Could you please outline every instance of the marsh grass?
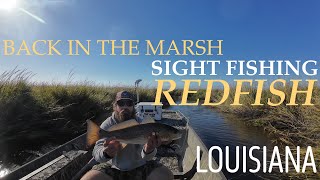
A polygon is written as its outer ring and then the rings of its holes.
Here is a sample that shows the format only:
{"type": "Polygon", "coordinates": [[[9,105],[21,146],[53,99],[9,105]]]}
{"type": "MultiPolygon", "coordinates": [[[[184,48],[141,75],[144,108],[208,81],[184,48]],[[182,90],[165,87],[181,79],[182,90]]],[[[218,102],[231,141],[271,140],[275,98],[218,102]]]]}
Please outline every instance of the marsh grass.
{"type": "MultiPolygon", "coordinates": [[[[0,75],[0,151],[1,153],[0,158],[2,162],[16,160],[15,156],[19,156],[19,152],[28,149],[37,149],[43,145],[49,143],[61,144],[86,131],[86,120],[90,119],[100,123],[97,119],[101,114],[111,114],[112,110],[112,103],[117,92],[123,90],[127,90],[134,93],[134,86],[128,86],[124,87],[116,86],[107,87],[86,81],[80,82],[72,82],[68,81],[64,84],[48,83],[37,84],[29,82],[33,74],[25,70],[19,70],[15,69],[7,72],[0,75]]],[[[155,94],[155,89],[139,89],[140,101],[150,101],[154,100],[155,94]]],[[[17,159],[17,164],[23,164],[17,159]]]]}
{"type": "MultiPolygon", "coordinates": [[[[267,90],[263,90],[261,98],[261,103],[265,105],[257,106],[252,106],[255,101],[257,90],[251,87],[243,87],[241,91],[247,91],[250,95],[242,95],[240,99],[241,106],[235,106],[231,105],[234,100],[235,88],[230,89],[230,95],[224,104],[216,107],[222,112],[235,115],[239,119],[250,125],[262,127],[270,136],[272,143],[283,148],[285,146],[291,146],[293,150],[297,146],[301,146],[301,168],[303,163],[307,145],[313,147],[317,168],[319,168],[318,164],[320,161],[320,151],[318,150],[320,146],[320,91],[319,87],[315,87],[313,90],[312,100],[313,106],[301,106],[303,105],[291,106],[287,105],[290,100],[292,89],[289,83],[284,87],[276,87],[285,93],[285,98],[283,103],[278,106],[272,106],[266,105],[269,98],[273,102],[279,102],[280,98],[272,94],[267,90]]],[[[287,174],[278,174],[286,179],[320,179],[320,173],[313,173],[310,168],[307,168],[307,173],[293,173],[293,170],[287,174]]],[[[215,90],[212,94],[211,100],[214,102],[220,101],[222,94],[222,90],[215,90]]],[[[298,94],[296,100],[296,104],[303,104],[306,98],[306,94],[298,94]]],[[[306,90],[306,87],[300,87],[299,90],[306,90]]],[[[203,96],[199,99],[204,98],[203,96]]]]}
{"type": "MultiPolygon", "coordinates": [[[[248,95],[243,95],[240,101],[244,104],[241,106],[233,106],[229,105],[233,102],[233,97],[229,98],[227,104],[217,107],[222,111],[234,114],[246,120],[253,125],[264,127],[267,132],[272,136],[274,136],[273,140],[278,145],[319,145],[320,115],[320,111],[319,102],[320,92],[318,87],[314,88],[312,98],[313,106],[304,106],[300,105],[296,106],[291,106],[287,105],[290,100],[292,89],[289,84],[284,88],[277,88],[285,93],[284,103],[278,106],[272,106],[266,105],[269,99],[274,102],[279,102],[279,97],[273,95],[267,90],[263,90],[262,94],[261,103],[265,105],[257,106],[252,106],[255,100],[256,94],[256,89],[248,88],[246,89],[251,93],[248,95]]],[[[296,100],[297,104],[303,104],[306,98],[305,94],[298,94],[296,100]]],[[[301,90],[306,90],[306,87],[302,87],[301,90]]]]}
{"type": "MultiPolygon", "coordinates": [[[[17,156],[17,152],[23,151],[25,149],[37,149],[44,144],[51,143],[60,144],[86,131],[86,119],[96,120],[99,123],[98,117],[102,114],[110,114],[112,111],[112,103],[116,93],[125,89],[135,94],[134,86],[128,86],[124,87],[118,86],[110,86],[96,85],[95,83],[87,81],[79,82],[73,82],[70,77],[65,84],[48,83],[38,84],[30,82],[30,78],[34,75],[26,70],[15,70],[2,73],[0,77],[0,158],[2,162],[12,161],[13,156],[17,156]]],[[[222,112],[236,115],[240,119],[251,125],[264,128],[266,132],[270,134],[271,139],[275,145],[286,146],[304,146],[311,145],[315,147],[319,147],[320,141],[320,87],[315,87],[313,91],[312,102],[316,105],[312,106],[287,106],[291,93],[291,86],[287,85],[284,87],[276,87],[287,94],[283,104],[273,107],[268,105],[252,106],[254,102],[257,93],[255,88],[249,87],[243,87],[242,91],[248,91],[250,95],[242,95],[240,102],[243,106],[232,106],[234,98],[235,88],[231,88],[229,97],[224,104],[216,107],[222,112]]],[[[140,101],[154,101],[156,89],[146,87],[139,89],[140,101]]],[[[263,90],[261,98],[261,103],[265,105],[269,97],[273,103],[279,101],[279,97],[272,95],[268,90],[263,90]]],[[[195,94],[191,94],[188,98],[189,102],[194,102],[198,99],[203,102],[206,93],[205,90],[200,90],[195,94]]],[[[221,98],[223,94],[222,90],[214,89],[212,93],[211,101],[218,102],[221,98]]],[[[175,100],[181,98],[182,90],[174,90],[171,94],[175,100]]],[[[297,102],[301,104],[305,99],[305,95],[302,94],[297,96],[297,102]]],[[[300,177],[315,177],[312,173],[300,175],[300,177]]],[[[316,151],[316,157],[320,160],[320,152],[316,151]]]]}

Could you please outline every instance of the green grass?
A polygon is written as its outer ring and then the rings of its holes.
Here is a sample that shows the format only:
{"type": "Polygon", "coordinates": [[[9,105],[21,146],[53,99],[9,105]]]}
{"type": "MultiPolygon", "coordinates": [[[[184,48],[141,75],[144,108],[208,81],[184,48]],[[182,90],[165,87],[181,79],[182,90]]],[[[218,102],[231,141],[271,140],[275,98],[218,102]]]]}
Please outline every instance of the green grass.
{"type": "MultiPolygon", "coordinates": [[[[268,134],[273,144],[281,147],[290,146],[294,148],[300,145],[302,149],[301,156],[304,157],[304,152],[307,146],[312,146],[315,151],[314,152],[317,166],[320,161],[320,151],[318,150],[320,146],[320,91],[319,87],[315,87],[313,91],[312,102],[315,106],[289,106],[285,105],[289,102],[291,95],[291,86],[287,84],[285,88],[278,87],[277,89],[281,89],[286,95],[285,101],[281,105],[272,107],[268,105],[256,106],[252,106],[255,100],[256,89],[249,87],[243,87],[242,91],[247,91],[251,94],[241,96],[240,101],[243,105],[239,106],[231,106],[234,100],[235,87],[230,90],[230,95],[224,104],[219,106],[213,107],[211,108],[216,108],[221,112],[231,114],[248,124],[252,126],[257,126],[263,128],[268,134]]],[[[286,179],[295,177],[295,179],[320,179],[320,173],[315,174],[309,170],[305,173],[297,173],[281,174],[286,179]]],[[[278,102],[279,98],[274,96],[267,90],[263,90],[261,102],[263,104],[267,104],[269,98],[278,102]]],[[[213,90],[211,100],[214,102],[218,102],[222,96],[222,90],[213,90]]],[[[198,94],[190,96],[190,100],[198,99],[203,100],[205,96],[202,91],[198,94]]],[[[299,104],[303,104],[305,100],[305,94],[298,94],[296,102],[299,104]]],[[[304,91],[307,87],[299,87],[304,91]]],[[[301,164],[303,164],[303,159],[302,157],[301,164]]]]}
{"type": "MultiPolygon", "coordinates": [[[[35,84],[28,81],[32,74],[24,70],[14,70],[3,73],[0,77],[0,150],[1,153],[0,158],[4,162],[17,153],[26,149],[36,149],[47,143],[52,143],[61,144],[86,131],[86,119],[96,120],[101,114],[111,114],[112,110],[112,103],[117,92],[123,90],[127,90],[134,93],[134,86],[120,87],[115,86],[109,87],[98,85],[88,82],[84,82],[60,84],[35,84]]],[[[153,101],[155,96],[155,89],[139,89],[140,101],[153,101]]]]}
{"type": "MultiPolygon", "coordinates": [[[[316,105],[312,106],[288,106],[284,104],[289,103],[289,98],[291,95],[291,87],[281,89],[285,92],[286,96],[285,101],[281,105],[272,107],[268,105],[258,106],[249,105],[254,102],[255,89],[249,89],[251,95],[246,95],[242,96],[241,102],[243,102],[243,106],[230,106],[233,100],[231,96],[225,105],[218,107],[221,111],[234,114],[243,119],[247,120],[251,125],[263,127],[270,135],[274,137],[273,140],[278,145],[319,145],[319,138],[318,136],[320,128],[320,91],[318,87],[314,89],[312,102],[316,105]]],[[[268,98],[277,99],[268,90],[263,90],[261,103],[266,105],[268,98]]],[[[305,99],[305,95],[302,94],[297,96],[297,103],[302,104],[305,99]]]]}
{"type": "MultiPolygon", "coordinates": [[[[25,149],[37,148],[49,142],[52,143],[60,144],[86,131],[86,125],[85,121],[88,119],[96,120],[102,114],[110,114],[112,111],[112,102],[117,92],[124,89],[134,93],[135,90],[133,86],[122,87],[97,85],[91,82],[76,82],[61,84],[48,83],[44,84],[35,84],[30,82],[29,79],[33,74],[25,70],[19,70],[16,69],[0,74],[0,158],[3,162],[12,155],[25,149]]],[[[250,125],[264,128],[270,135],[271,139],[275,145],[303,146],[310,145],[314,147],[320,147],[320,90],[317,86],[313,92],[313,100],[314,106],[288,106],[284,105],[290,100],[286,98],[284,104],[274,107],[268,105],[256,106],[250,105],[254,102],[256,91],[254,88],[244,87],[243,90],[248,90],[250,94],[241,96],[241,100],[242,106],[230,106],[233,101],[235,89],[231,89],[229,99],[222,105],[215,107],[222,112],[235,115],[250,125]]],[[[140,101],[153,101],[156,93],[156,89],[148,88],[140,89],[139,88],[140,101]]],[[[192,103],[197,99],[204,100],[205,94],[205,90],[199,90],[197,94],[190,95],[188,99],[192,103]]],[[[262,104],[266,104],[268,98],[279,100],[268,91],[264,90],[262,94],[262,104]]],[[[213,89],[211,100],[216,102],[221,99],[222,90],[213,89]]],[[[170,94],[175,100],[181,97],[182,90],[176,90],[170,94]]],[[[290,98],[291,90],[290,85],[282,89],[290,98]]],[[[305,95],[299,95],[297,99],[300,103],[304,101],[305,95]]],[[[316,156],[320,157],[319,150],[316,156]]]]}

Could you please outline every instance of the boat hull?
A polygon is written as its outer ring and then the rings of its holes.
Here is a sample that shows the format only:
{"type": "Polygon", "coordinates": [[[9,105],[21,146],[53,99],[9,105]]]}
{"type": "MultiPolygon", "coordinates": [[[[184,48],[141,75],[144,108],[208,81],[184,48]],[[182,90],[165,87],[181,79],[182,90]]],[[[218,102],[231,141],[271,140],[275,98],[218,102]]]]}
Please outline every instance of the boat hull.
{"type": "MultiPolygon", "coordinates": [[[[14,179],[57,179],[62,180],[79,179],[96,163],[92,157],[92,150],[86,150],[86,133],[60,146],[43,156],[28,163],[7,175],[3,179],[9,180],[14,179]]],[[[182,134],[182,138],[173,142],[173,146],[175,145],[179,148],[172,150],[172,147],[165,147],[161,146],[158,150],[158,153],[156,159],[171,169],[174,174],[175,179],[206,179],[204,180],[213,179],[226,179],[222,172],[218,173],[198,173],[196,169],[197,147],[198,145],[201,150],[201,156],[200,163],[202,168],[208,167],[208,150],[204,144],[191,126],[189,126],[189,120],[180,111],[170,111],[164,110],[162,120],[156,123],[163,123],[172,126],[181,130],[182,134]],[[167,162],[172,162],[171,164],[167,162]]],[[[216,161],[212,160],[213,166],[217,167],[216,161]]]]}

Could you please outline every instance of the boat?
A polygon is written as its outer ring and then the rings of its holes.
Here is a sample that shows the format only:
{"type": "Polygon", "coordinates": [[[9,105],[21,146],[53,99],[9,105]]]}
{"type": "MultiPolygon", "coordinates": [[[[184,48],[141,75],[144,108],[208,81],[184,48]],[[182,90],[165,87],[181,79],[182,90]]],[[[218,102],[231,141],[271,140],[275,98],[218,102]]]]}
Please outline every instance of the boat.
{"type": "MultiPolygon", "coordinates": [[[[189,119],[183,115],[180,111],[163,110],[162,115],[162,119],[155,122],[170,125],[182,131],[182,138],[176,140],[169,145],[163,145],[159,147],[155,160],[168,167],[174,173],[174,179],[193,179],[197,180],[204,179],[226,179],[222,172],[216,173],[209,172],[207,173],[197,173],[197,155],[196,151],[198,145],[200,148],[200,168],[208,168],[208,150],[202,141],[191,126],[189,124],[189,119]]],[[[40,157],[24,165],[13,171],[1,179],[6,180],[14,180],[18,179],[25,180],[45,179],[54,180],[78,180],[97,163],[92,157],[92,149],[86,149],[86,134],[83,134],[60,146],[40,157]]],[[[212,166],[217,168],[217,163],[212,159],[212,166]]]]}

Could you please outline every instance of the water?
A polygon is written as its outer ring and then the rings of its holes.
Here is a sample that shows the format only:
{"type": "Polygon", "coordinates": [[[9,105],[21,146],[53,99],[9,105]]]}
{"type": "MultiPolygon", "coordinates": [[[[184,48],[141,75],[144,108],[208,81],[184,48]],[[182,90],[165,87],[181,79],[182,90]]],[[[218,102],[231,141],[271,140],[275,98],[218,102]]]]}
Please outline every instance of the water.
{"type": "Polygon", "coordinates": [[[2,167],[1,163],[0,165],[0,178],[5,176],[5,175],[9,174],[10,170],[9,172],[9,169],[2,167]]]}
{"type": "Polygon", "coordinates": [[[8,162],[4,164],[0,159],[0,178],[3,177],[8,174],[15,169],[16,169],[22,165],[45,154],[46,153],[56,148],[58,145],[47,143],[49,144],[46,144],[37,150],[27,150],[27,149],[16,153],[9,163],[8,162]]]}
{"type": "MultiPolygon", "coordinates": [[[[179,110],[186,116],[190,119],[190,124],[208,148],[208,149],[213,146],[219,146],[224,151],[225,147],[229,145],[230,149],[231,168],[235,167],[235,146],[241,146],[239,147],[246,146],[248,150],[252,146],[267,146],[267,147],[271,146],[270,142],[267,137],[262,128],[259,128],[246,125],[245,123],[233,116],[227,116],[212,109],[202,106],[173,106],[168,109],[175,110],[179,110]]],[[[227,178],[243,179],[263,177],[270,178],[270,174],[266,174],[260,173],[254,174],[239,172],[243,170],[242,169],[242,160],[240,166],[238,173],[229,173],[223,168],[223,172],[227,178]]],[[[253,161],[247,161],[247,167],[254,169],[256,168],[256,163],[253,161]]],[[[254,156],[259,158],[262,163],[262,151],[256,152],[254,150],[254,156]]],[[[213,153],[213,156],[217,162],[218,160],[218,154],[213,153]]],[[[240,148],[240,155],[242,151],[240,148]]]]}

